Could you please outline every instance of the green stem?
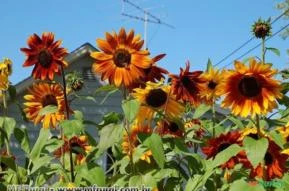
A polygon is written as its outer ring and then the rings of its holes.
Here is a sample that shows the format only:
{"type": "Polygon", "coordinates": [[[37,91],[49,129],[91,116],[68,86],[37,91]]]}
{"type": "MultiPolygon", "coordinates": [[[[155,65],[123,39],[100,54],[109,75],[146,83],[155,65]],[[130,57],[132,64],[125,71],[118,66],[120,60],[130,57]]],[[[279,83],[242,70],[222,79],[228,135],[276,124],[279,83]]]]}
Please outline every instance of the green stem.
{"type": "Polygon", "coordinates": [[[265,38],[262,38],[262,63],[266,64],[265,63],[265,50],[266,52],[265,47],[265,38]]]}
{"type": "Polygon", "coordinates": [[[212,115],[213,129],[213,137],[214,139],[216,135],[215,128],[216,118],[215,105],[215,101],[213,98],[212,111],[212,115]]]}
{"type": "MultiPolygon", "coordinates": [[[[6,95],[6,91],[2,91],[3,107],[3,118],[4,116],[3,125],[3,129],[6,130],[4,129],[5,125],[5,119],[7,115],[7,104],[6,95]]],[[[8,155],[10,156],[11,152],[10,151],[10,147],[8,137],[6,137],[6,150],[8,155]]]]}
{"type": "MultiPolygon", "coordinates": [[[[65,102],[66,110],[66,117],[68,121],[70,117],[69,112],[69,108],[67,95],[66,88],[67,88],[66,85],[65,75],[63,66],[61,64],[61,69],[63,85],[63,89],[65,102]]],[[[69,152],[70,167],[71,179],[71,180],[73,184],[75,179],[74,172],[74,167],[72,153],[71,148],[69,152]]],[[[63,131],[61,127],[61,136],[64,142],[65,142],[64,137],[63,131]]],[[[64,157],[63,149],[62,148],[63,157],[62,155],[63,165],[65,164],[64,157]]],[[[64,167],[65,169],[65,166],[64,167]]]]}
{"type": "Polygon", "coordinates": [[[262,137],[260,125],[260,118],[258,114],[256,116],[256,123],[257,133],[260,139],[262,137]]]}

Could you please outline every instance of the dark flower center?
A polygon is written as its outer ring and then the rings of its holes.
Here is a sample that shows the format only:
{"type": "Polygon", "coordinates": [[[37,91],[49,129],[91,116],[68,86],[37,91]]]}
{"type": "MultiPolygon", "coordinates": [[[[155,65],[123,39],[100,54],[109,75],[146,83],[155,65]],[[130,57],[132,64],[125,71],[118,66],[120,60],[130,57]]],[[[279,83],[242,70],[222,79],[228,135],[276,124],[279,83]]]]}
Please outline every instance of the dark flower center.
{"type": "Polygon", "coordinates": [[[52,62],[52,56],[47,50],[43,50],[39,53],[38,58],[38,60],[41,66],[45,68],[49,68],[52,62]]]}
{"type": "Polygon", "coordinates": [[[247,135],[247,136],[252,138],[256,140],[258,140],[259,139],[258,134],[254,133],[251,133],[247,135]]]}
{"type": "Polygon", "coordinates": [[[260,94],[261,90],[261,86],[259,82],[255,77],[251,76],[244,76],[240,81],[238,85],[238,88],[240,92],[243,96],[251,98],[252,97],[254,97],[260,94]]]}
{"type": "Polygon", "coordinates": [[[288,144],[289,140],[289,136],[286,137],[286,141],[288,144]]]}
{"type": "Polygon", "coordinates": [[[264,160],[265,160],[265,165],[269,165],[273,163],[273,156],[268,152],[266,152],[264,160]]]}
{"type": "Polygon", "coordinates": [[[127,50],[123,49],[118,49],[115,53],[113,57],[114,62],[116,66],[121,67],[126,67],[130,64],[131,60],[131,55],[127,50]]]}
{"type": "Polygon", "coordinates": [[[79,148],[80,150],[81,148],[81,147],[77,142],[73,142],[71,143],[70,144],[70,145],[72,153],[79,154],[80,154],[79,148]]]}
{"type": "Polygon", "coordinates": [[[192,86],[192,82],[189,77],[185,76],[183,77],[182,77],[181,81],[184,86],[184,87],[188,88],[192,86]]]}
{"type": "Polygon", "coordinates": [[[173,122],[171,122],[168,126],[168,128],[171,132],[176,133],[179,129],[179,127],[177,123],[173,122]]]}
{"type": "Polygon", "coordinates": [[[58,105],[57,100],[55,96],[50,94],[48,95],[46,95],[42,100],[42,106],[45,107],[49,105],[59,106],[58,105]]]}
{"type": "Polygon", "coordinates": [[[209,80],[208,87],[209,89],[214,90],[217,85],[217,83],[211,80],[210,82],[209,80]]]}
{"type": "Polygon", "coordinates": [[[255,28],[254,32],[256,37],[259,38],[263,38],[269,35],[270,27],[269,29],[268,25],[264,24],[258,24],[255,28]]]}
{"type": "Polygon", "coordinates": [[[150,74],[150,73],[152,69],[152,67],[151,67],[144,69],[144,73],[147,75],[150,74]]]}
{"type": "Polygon", "coordinates": [[[161,106],[165,104],[167,100],[167,93],[161,89],[152,89],[154,90],[150,90],[150,91],[146,97],[146,102],[149,106],[154,107],[156,108],[161,106]]]}
{"type": "Polygon", "coordinates": [[[232,144],[227,143],[223,143],[219,145],[218,149],[218,153],[224,150],[230,146],[232,144]]]}

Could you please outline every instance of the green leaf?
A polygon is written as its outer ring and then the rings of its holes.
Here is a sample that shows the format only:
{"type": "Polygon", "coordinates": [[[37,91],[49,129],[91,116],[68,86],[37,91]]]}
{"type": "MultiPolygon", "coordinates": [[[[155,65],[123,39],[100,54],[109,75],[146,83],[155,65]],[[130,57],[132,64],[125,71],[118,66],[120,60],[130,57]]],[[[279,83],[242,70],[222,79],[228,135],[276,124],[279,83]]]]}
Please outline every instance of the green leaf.
{"type": "Polygon", "coordinates": [[[122,104],[122,108],[124,112],[126,119],[131,123],[135,118],[139,110],[140,104],[137,100],[133,99],[134,100],[124,100],[122,104]]]}
{"type": "Polygon", "coordinates": [[[87,182],[88,180],[88,185],[105,186],[105,174],[102,168],[92,163],[87,163],[89,164],[84,164],[78,167],[80,169],[76,169],[78,172],[76,179],[81,179],[81,178],[86,180],[87,182]]]}
{"type": "Polygon", "coordinates": [[[146,150],[147,152],[147,148],[141,145],[140,145],[134,149],[133,156],[133,163],[134,163],[138,162],[141,157],[142,157],[145,152],[146,150]]]}
{"type": "Polygon", "coordinates": [[[268,50],[272,52],[278,56],[280,56],[280,50],[276,48],[270,47],[266,47],[266,50],[268,50]]]}
{"type": "Polygon", "coordinates": [[[74,118],[78,120],[83,120],[83,113],[82,112],[78,110],[74,110],[74,118]]]}
{"type": "Polygon", "coordinates": [[[265,155],[268,148],[268,143],[269,145],[267,138],[262,138],[258,140],[256,140],[252,138],[247,136],[248,137],[245,137],[243,142],[247,156],[254,168],[263,160],[265,155]]]}
{"type": "Polygon", "coordinates": [[[58,107],[54,105],[48,105],[46,106],[39,111],[39,115],[41,116],[57,112],[58,111],[58,107]]]}
{"type": "Polygon", "coordinates": [[[33,161],[33,168],[31,170],[31,174],[35,173],[42,167],[48,166],[46,165],[49,164],[52,159],[53,161],[54,157],[48,156],[42,156],[44,157],[37,158],[37,159],[33,161]]]}
{"type": "Polygon", "coordinates": [[[101,153],[115,144],[120,142],[122,140],[123,134],[123,128],[120,124],[116,125],[115,124],[111,124],[102,128],[99,133],[100,137],[98,146],[97,147],[101,153]]]}
{"type": "Polygon", "coordinates": [[[269,134],[269,138],[270,136],[277,145],[283,150],[284,148],[283,144],[284,146],[283,137],[280,135],[282,134],[280,134],[275,131],[270,131],[269,134]]]}
{"type": "Polygon", "coordinates": [[[65,136],[69,139],[73,137],[73,136],[77,136],[83,134],[84,130],[84,126],[82,122],[82,120],[78,120],[74,119],[76,120],[65,120],[60,123],[60,125],[63,129],[64,136],[65,136]]]}
{"type": "Polygon", "coordinates": [[[230,190],[228,191],[265,191],[264,187],[262,185],[258,184],[254,185],[250,185],[245,181],[241,179],[241,180],[234,181],[230,187],[230,190]]]}
{"type": "Polygon", "coordinates": [[[30,153],[30,146],[27,130],[26,128],[15,128],[14,131],[14,136],[21,146],[21,147],[27,154],[30,153]]]}
{"type": "Polygon", "coordinates": [[[102,86],[96,89],[95,94],[103,93],[104,92],[108,92],[116,89],[118,88],[113,85],[107,84],[109,85],[102,86]]]}
{"type": "Polygon", "coordinates": [[[284,80],[289,79],[289,69],[285,69],[285,70],[280,71],[281,75],[284,80]]]}
{"type": "Polygon", "coordinates": [[[15,119],[8,117],[0,117],[0,128],[3,127],[4,127],[4,129],[6,133],[8,139],[10,139],[10,138],[14,131],[16,124],[16,123],[15,119]]]}
{"type": "Polygon", "coordinates": [[[216,155],[215,159],[213,161],[211,168],[214,168],[220,166],[220,165],[225,163],[231,158],[236,155],[241,151],[242,151],[242,149],[239,145],[235,144],[234,144],[230,146],[216,155]]]}
{"type": "Polygon", "coordinates": [[[213,68],[212,62],[211,61],[209,57],[207,64],[207,69],[206,70],[207,72],[213,68]]]}
{"type": "Polygon", "coordinates": [[[204,173],[206,174],[201,175],[197,174],[193,176],[193,177],[189,179],[185,188],[185,191],[198,191],[202,188],[204,188],[204,186],[208,179],[212,174],[213,172],[215,172],[210,169],[209,169],[204,173]]]}
{"type": "Polygon", "coordinates": [[[106,113],[103,117],[102,121],[97,125],[101,128],[107,125],[112,123],[115,124],[119,123],[123,118],[124,117],[120,114],[115,112],[108,112],[110,113],[106,113]]]}
{"type": "Polygon", "coordinates": [[[201,104],[201,105],[197,107],[194,113],[193,118],[196,119],[200,118],[201,117],[208,111],[212,108],[211,107],[207,105],[203,104],[201,104]]]}
{"type": "Polygon", "coordinates": [[[145,140],[144,145],[146,145],[152,152],[153,157],[160,168],[162,168],[164,167],[165,159],[163,144],[161,138],[158,134],[153,133],[152,135],[145,140]]]}
{"type": "Polygon", "coordinates": [[[40,156],[41,152],[45,145],[50,134],[50,130],[49,129],[41,128],[38,138],[34,146],[31,151],[30,155],[29,155],[31,160],[34,161],[40,156]]]}
{"type": "Polygon", "coordinates": [[[157,186],[157,184],[154,178],[148,173],[144,175],[140,175],[132,176],[129,180],[129,186],[132,187],[139,187],[140,189],[141,190],[145,190],[142,188],[147,187],[153,187],[153,188],[157,186]]]}
{"type": "Polygon", "coordinates": [[[0,159],[1,163],[3,163],[11,169],[16,172],[17,171],[16,169],[15,158],[14,160],[13,156],[1,156],[0,159]]]}
{"type": "Polygon", "coordinates": [[[9,85],[8,90],[10,100],[13,102],[16,100],[17,96],[17,94],[15,86],[11,85],[9,85]]]}

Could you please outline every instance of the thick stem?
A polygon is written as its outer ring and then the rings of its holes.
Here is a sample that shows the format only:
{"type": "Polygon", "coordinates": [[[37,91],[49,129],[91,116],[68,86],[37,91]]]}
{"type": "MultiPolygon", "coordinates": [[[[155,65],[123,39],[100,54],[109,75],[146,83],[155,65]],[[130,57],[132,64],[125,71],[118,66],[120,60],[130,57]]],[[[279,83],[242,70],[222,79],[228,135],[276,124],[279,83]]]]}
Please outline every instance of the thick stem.
{"type": "Polygon", "coordinates": [[[265,50],[266,52],[265,47],[265,38],[262,38],[262,63],[266,64],[265,63],[265,50]]]}
{"type": "MultiPolygon", "coordinates": [[[[63,89],[65,102],[66,110],[66,118],[68,121],[70,117],[69,112],[70,112],[69,108],[67,95],[66,88],[66,83],[64,69],[62,65],[61,64],[61,69],[63,85],[63,89]]],[[[71,149],[70,148],[69,155],[70,162],[70,166],[71,180],[73,184],[75,179],[74,174],[74,167],[72,153],[71,149]]],[[[63,133],[63,129],[61,127],[61,136],[63,141],[65,142],[63,133]]],[[[62,161],[63,159],[63,165],[65,164],[64,157],[64,153],[62,149],[63,156],[62,161]]]]}
{"type": "MultiPolygon", "coordinates": [[[[6,91],[2,91],[3,107],[3,118],[4,116],[3,125],[3,130],[5,126],[5,119],[7,115],[7,104],[6,95],[6,91]]],[[[6,137],[6,145],[5,143],[6,147],[6,151],[9,156],[10,156],[10,147],[8,137],[6,137]]]]}
{"type": "Polygon", "coordinates": [[[215,105],[215,101],[213,98],[212,109],[212,115],[213,129],[213,137],[214,139],[216,135],[215,128],[216,118],[215,105]]]}
{"type": "Polygon", "coordinates": [[[261,138],[262,136],[260,125],[260,118],[258,114],[256,116],[256,125],[258,137],[261,138]]]}

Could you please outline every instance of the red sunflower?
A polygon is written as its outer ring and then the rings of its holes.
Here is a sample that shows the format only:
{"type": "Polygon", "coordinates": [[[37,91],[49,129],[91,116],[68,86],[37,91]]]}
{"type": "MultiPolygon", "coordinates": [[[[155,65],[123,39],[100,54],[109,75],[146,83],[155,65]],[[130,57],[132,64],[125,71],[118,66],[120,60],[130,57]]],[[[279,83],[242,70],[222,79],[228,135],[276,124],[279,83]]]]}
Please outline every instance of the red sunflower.
{"type": "MultiPolygon", "coordinates": [[[[239,139],[241,135],[238,131],[233,131],[226,134],[222,134],[218,137],[208,140],[207,145],[208,146],[202,147],[202,149],[203,153],[209,158],[213,157],[214,158],[217,154],[226,149],[230,146],[234,144],[242,145],[241,144],[241,140],[239,139]]],[[[241,163],[246,164],[247,158],[245,152],[246,151],[242,151],[235,156],[231,158],[225,163],[221,165],[221,168],[224,169],[233,169],[236,164],[241,163]]]]}
{"type": "Polygon", "coordinates": [[[274,142],[269,140],[269,144],[268,149],[264,157],[264,165],[260,164],[254,169],[252,168],[250,176],[253,177],[258,177],[268,181],[273,179],[276,178],[281,178],[286,171],[287,173],[286,162],[288,158],[288,155],[281,153],[282,151],[280,147],[274,142]]]}
{"type": "Polygon", "coordinates": [[[183,137],[184,135],[183,126],[180,122],[165,120],[161,120],[163,121],[159,121],[157,125],[157,131],[161,136],[168,135],[172,136],[173,137],[183,137]]]}
{"type": "Polygon", "coordinates": [[[58,40],[54,42],[54,34],[49,32],[43,33],[41,39],[36,33],[30,36],[27,41],[29,48],[21,48],[21,51],[25,53],[27,57],[26,61],[24,62],[23,67],[26,67],[34,65],[33,71],[32,72],[32,76],[36,79],[46,80],[45,79],[53,80],[54,76],[54,73],[60,74],[60,66],[66,67],[68,63],[63,60],[67,53],[67,49],[60,47],[62,41],[58,40]]]}
{"type": "Polygon", "coordinates": [[[195,106],[199,105],[199,104],[201,100],[199,96],[199,95],[201,88],[201,84],[204,82],[200,76],[202,73],[202,71],[198,71],[190,72],[190,63],[188,62],[187,61],[185,70],[182,68],[180,68],[180,73],[179,75],[175,75],[171,74],[168,76],[171,78],[172,90],[174,95],[176,95],[176,99],[179,100],[181,99],[185,102],[189,102],[195,106]]]}

